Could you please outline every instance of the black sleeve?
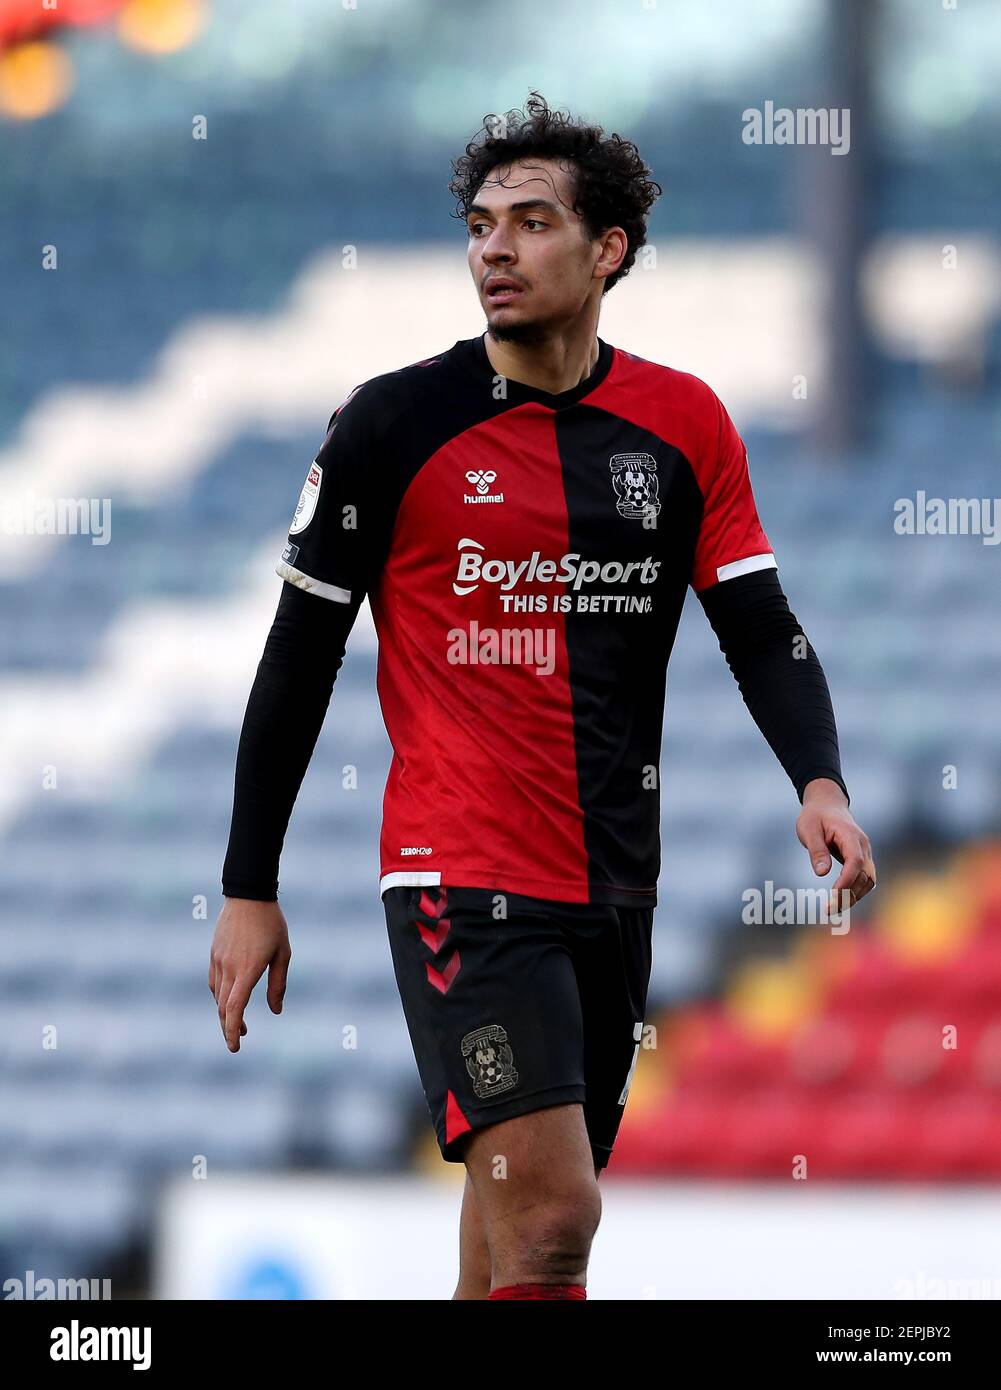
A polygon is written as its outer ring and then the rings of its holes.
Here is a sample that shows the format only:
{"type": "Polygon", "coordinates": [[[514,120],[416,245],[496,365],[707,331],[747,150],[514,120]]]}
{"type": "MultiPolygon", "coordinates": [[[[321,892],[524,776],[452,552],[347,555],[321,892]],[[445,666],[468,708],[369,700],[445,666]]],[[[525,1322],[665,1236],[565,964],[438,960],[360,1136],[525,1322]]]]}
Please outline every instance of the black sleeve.
{"type": "Polygon", "coordinates": [[[726,579],[697,593],[750,713],[794,785],[801,802],[807,783],[821,777],[833,779],[848,794],[841,771],[836,723],[827,682],[821,664],[789,606],[774,568],[726,579]]]}
{"type": "Polygon", "coordinates": [[[390,431],[401,410],[401,400],[378,378],[356,387],[332,415],[325,439],[307,471],[276,572],[289,583],[339,605],[347,602],[372,587],[387,557],[406,474],[400,463],[400,434],[390,431]]]}
{"type": "Polygon", "coordinates": [[[250,694],[238,746],[232,821],[222,880],[224,895],[274,901],[277,897],[279,859],[293,806],[320,731],[349,634],[363,600],[385,560],[405,475],[387,465],[399,452],[387,439],[387,431],[406,403],[385,384],[396,379],[392,375],[357,385],[330,417],[324,441],[307,471],[276,572],[286,581],[250,694]]]}
{"type": "Polygon", "coordinates": [[[320,732],[336,676],[363,596],[360,591],[348,602],[331,601],[284,582],[273,624],[250,692],[238,746],[232,819],[222,878],[223,895],[273,901],[277,899],[279,860],[293,806],[320,732]]]}

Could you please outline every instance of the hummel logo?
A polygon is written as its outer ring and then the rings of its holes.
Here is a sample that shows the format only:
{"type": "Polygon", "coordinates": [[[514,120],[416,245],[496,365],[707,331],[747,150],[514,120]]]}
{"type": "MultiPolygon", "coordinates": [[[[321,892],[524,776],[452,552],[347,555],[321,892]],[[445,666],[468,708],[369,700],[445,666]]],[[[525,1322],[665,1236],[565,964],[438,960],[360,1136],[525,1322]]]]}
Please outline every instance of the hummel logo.
{"type": "Polygon", "coordinates": [[[476,487],[476,494],[464,493],[464,502],[469,503],[502,503],[504,499],[504,493],[493,494],[489,492],[490,486],[497,478],[496,472],[492,470],[471,470],[466,472],[465,480],[476,487]]]}
{"type": "Polygon", "coordinates": [[[465,476],[467,481],[477,487],[477,491],[481,494],[485,493],[489,490],[489,486],[496,478],[496,472],[492,471],[468,471],[465,476]]]}

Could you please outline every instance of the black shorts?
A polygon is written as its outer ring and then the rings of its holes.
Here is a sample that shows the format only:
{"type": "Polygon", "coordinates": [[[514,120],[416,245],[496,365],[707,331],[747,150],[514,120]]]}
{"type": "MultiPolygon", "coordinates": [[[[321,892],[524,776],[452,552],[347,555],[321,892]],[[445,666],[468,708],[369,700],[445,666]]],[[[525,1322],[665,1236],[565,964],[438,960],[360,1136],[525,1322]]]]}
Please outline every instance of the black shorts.
{"type": "Polygon", "coordinates": [[[650,972],[653,908],[561,903],[481,888],[395,886],[382,894],[395,972],[418,1069],[443,1158],[462,1162],[463,1137],[473,1130],[553,1105],[580,1102],[596,1166],[603,1167],[610,1157],[639,1051],[650,972]],[[506,904],[507,920],[495,916],[496,902],[506,904]]]}

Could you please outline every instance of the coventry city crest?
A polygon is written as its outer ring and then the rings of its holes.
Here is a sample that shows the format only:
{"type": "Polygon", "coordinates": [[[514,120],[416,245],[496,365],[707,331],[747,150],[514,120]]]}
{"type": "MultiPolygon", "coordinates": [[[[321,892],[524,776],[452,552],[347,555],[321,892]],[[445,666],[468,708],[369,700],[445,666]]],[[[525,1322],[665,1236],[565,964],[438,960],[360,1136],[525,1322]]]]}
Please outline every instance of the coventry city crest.
{"type": "Polygon", "coordinates": [[[658,495],[659,486],[655,460],[648,452],[618,453],[609,460],[618,513],[625,518],[639,518],[660,513],[661,504],[658,495]]]}
{"type": "Polygon", "coordinates": [[[519,1079],[513,1063],[513,1054],[504,1029],[497,1024],[484,1026],[469,1033],[462,1039],[461,1048],[476,1096],[482,1099],[507,1091],[516,1085],[519,1079]]]}

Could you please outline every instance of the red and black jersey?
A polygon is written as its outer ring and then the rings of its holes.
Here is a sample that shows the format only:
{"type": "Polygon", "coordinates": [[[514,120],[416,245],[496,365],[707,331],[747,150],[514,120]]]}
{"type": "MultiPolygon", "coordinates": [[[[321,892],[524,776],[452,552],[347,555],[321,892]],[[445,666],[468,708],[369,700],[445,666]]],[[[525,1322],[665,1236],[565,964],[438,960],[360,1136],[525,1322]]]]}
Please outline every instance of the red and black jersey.
{"type": "Polygon", "coordinates": [[[689,584],[696,590],[777,564],[753,503],[745,447],[719,398],[698,378],[639,358],[602,341],[592,375],[570,390],[555,395],[496,375],[481,337],[356,387],[332,418],[326,439],[309,471],[277,571],[286,581],[334,602],[350,604],[367,592],[379,638],[378,692],[394,755],[385,791],[380,886],[449,884],[503,890],[566,902],[653,905],[660,864],[659,765],[667,665],[689,584]]]}

